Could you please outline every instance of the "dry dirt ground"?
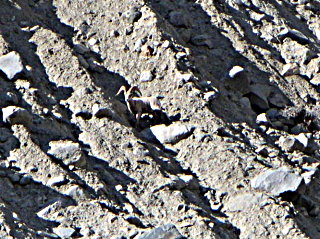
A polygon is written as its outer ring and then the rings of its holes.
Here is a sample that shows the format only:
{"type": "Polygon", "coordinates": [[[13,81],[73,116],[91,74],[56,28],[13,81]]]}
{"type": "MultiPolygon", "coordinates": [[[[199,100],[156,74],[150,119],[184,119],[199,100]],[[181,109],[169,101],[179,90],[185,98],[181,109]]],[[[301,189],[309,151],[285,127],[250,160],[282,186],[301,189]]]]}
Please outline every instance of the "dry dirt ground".
{"type": "Polygon", "coordinates": [[[0,0],[0,57],[14,51],[21,57],[24,69],[10,81],[4,73],[0,75],[0,229],[0,238],[110,238],[114,239],[199,238],[235,239],[274,238],[320,238],[320,175],[318,171],[320,156],[319,86],[320,82],[320,1],[316,0],[120,0],[0,0]],[[135,120],[127,108],[122,95],[115,96],[121,85],[132,86],[137,84],[144,96],[158,96],[170,121],[166,126],[149,115],[144,115],[139,126],[134,128],[135,120]],[[175,136],[183,129],[188,132],[173,143],[161,143],[161,136],[175,136]],[[155,141],[151,131],[156,125],[161,125],[155,141]],[[266,177],[264,172],[273,172],[279,176],[266,177]]]}

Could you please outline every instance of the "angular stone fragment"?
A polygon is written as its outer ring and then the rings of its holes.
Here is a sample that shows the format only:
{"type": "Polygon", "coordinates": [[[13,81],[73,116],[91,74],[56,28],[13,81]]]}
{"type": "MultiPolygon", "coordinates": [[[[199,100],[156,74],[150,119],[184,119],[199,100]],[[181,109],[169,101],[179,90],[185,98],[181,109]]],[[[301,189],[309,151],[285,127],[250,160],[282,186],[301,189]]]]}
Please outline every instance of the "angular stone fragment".
{"type": "Polygon", "coordinates": [[[316,86],[319,86],[320,84],[320,73],[319,73],[315,75],[310,82],[312,84],[316,86]]]}
{"type": "Polygon", "coordinates": [[[283,193],[290,192],[296,192],[301,184],[303,183],[303,179],[302,177],[291,172],[286,168],[280,168],[276,170],[269,170],[259,175],[251,181],[251,186],[255,189],[265,191],[275,196],[278,196],[283,193]]]}
{"type": "Polygon", "coordinates": [[[296,63],[300,65],[304,64],[306,61],[310,60],[313,55],[314,57],[314,53],[307,47],[298,43],[298,42],[288,39],[287,37],[282,45],[281,51],[281,55],[285,60],[286,63],[296,63]]]}
{"type": "Polygon", "coordinates": [[[145,233],[137,238],[140,239],[182,239],[184,238],[173,224],[167,224],[162,226],[161,226],[154,229],[150,231],[145,233]]]}
{"type": "Polygon", "coordinates": [[[45,220],[54,220],[53,215],[55,213],[62,208],[62,201],[58,199],[54,202],[42,209],[36,213],[38,217],[43,218],[45,220]]]}
{"type": "Polygon", "coordinates": [[[20,73],[23,69],[23,67],[20,56],[19,55],[17,52],[11,52],[6,55],[1,56],[0,59],[0,70],[5,73],[8,79],[10,80],[14,78],[16,74],[20,73]]]}
{"type": "Polygon", "coordinates": [[[139,81],[144,82],[148,82],[152,81],[154,77],[151,71],[143,71],[140,75],[139,81]]]}
{"type": "Polygon", "coordinates": [[[71,238],[75,232],[76,231],[72,228],[64,227],[55,227],[57,228],[53,228],[53,232],[58,235],[61,239],[64,239],[71,238]]]}
{"type": "Polygon", "coordinates": [[[58,141],[52,141],[49,143],[50,149],[48,152],[48,154],[52,155],[58,159],[62,160],[66,165],[74,165],[79,167],[83,167],[84,166],[86,162],[85,160],[85,156],[82,152],[79,144],[68,140],[62,140],[58,141]]]}
{"type": "Polygon", "coordinates": [[[281,75],[286,76],[295,75],[300,73],[299,65],[296,63],[289,63],[284,65],[282,70],[281,75]]]}
{"type": "Polygon", "coordinates": [[[195,127],[193,126],[188,126],[180,124],[174,124],[167,126],[163,124],[164,125],[159,125],[153,126],[144,130],[140,132],[141,137],[145,138],[146,140],[156,142],[158,141],[163,144],[174,144],[185,138],[186,138],[191,135],[195,127]]]}
{"type": "Polygon", "coordinates": [[[292,152],[296,150],[300,150],[301,151],[305,148],[304,146],[299,140],[292,136],[286,136],[288,137],[282,136],[281,136],[279,140],[279,145],[282,150],[288,152],[292,152]]]}
{"type": "Polygon", "coordinates": [[[20,107],[14,106],[9,106],[2,109],[3,119],[3,121],[12,125],[15,124],[21,124],[27,126],[29,126],[32,122],[32,115],[25,109],[20,107]]]}

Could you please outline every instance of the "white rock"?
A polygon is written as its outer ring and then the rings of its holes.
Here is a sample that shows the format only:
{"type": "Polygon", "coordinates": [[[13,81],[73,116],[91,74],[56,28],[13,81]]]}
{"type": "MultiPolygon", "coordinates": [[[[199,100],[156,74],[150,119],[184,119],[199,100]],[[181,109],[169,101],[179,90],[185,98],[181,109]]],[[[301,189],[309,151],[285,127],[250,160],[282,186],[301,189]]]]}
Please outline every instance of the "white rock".
{"type": "Polygon", "coordinates": [[[270,122],[266,114],[267,113],[262,113],[258,115],[256,119],[256,123],[259,124],[269,123],[270,122]]]}
{"type": "Polygon", "coordinates": [[[10,80],[13,79],[16,74],[20,73],[23,69],[23,67],[20,56],[19,55],[17,52],[11,52],[6,55],[1,56],[0,59],[0,70],[3,71],[10,80]]]}
{"type": "Polygon", "coordinates": [[[163,144],[174,144],[185,138],[186,138],[191,135],[195,127],[193,126],[188,126],[180,124],[176,123],[178,124],[173,124],[168,126],[164,125],[159,125],[153,126],[144,130],[140,132],[141,136],[150,141],[158,141],[163,144]]]}
{"type": "Polygon", "coordinates": [[[72,236],[75,232],[76,231],[72,228],[64,227],[55,227],[57,228],[53,228],[53,232],[59,236],[60,238],[64,239],[71,238],[72,236]]]}
{"type": "Polygon", "coordinates": [[[229,77],[233,78],[235,76],[239,73],[243,71],[245,69],[240,66],[234,66],[229,72],[229,77]]]}
{"type": "Polygon", "coordinates": [[[300,133],[299,135],[295,136],[295,140],[296,139],[306,148],[308,145],[308,139],[304,133],[300,133]]]}
{"type": "Polygon", "coordinates": [[[151,71],[145,70],[147,71],[143,71],[140,75],[139,81],[144,82],[148,82],[152,81],[154,77],[151,71]]]}
{"type": "Polygon", "coordinates": [[[218,97],[219,93],[218,91],[208,91],[210,92],[206,92],[203,97],[206,101],[209,101],[214,99],[218,97]]]}

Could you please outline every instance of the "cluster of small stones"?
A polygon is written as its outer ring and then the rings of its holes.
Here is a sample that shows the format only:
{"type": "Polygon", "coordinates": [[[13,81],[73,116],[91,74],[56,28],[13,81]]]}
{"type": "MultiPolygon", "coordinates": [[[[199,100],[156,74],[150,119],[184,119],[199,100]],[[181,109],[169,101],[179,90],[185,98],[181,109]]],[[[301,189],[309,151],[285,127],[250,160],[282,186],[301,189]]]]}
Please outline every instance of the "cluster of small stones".
{"type": "Polygon", "coordinates": [[[319,178],[320,140],[318,114],[320,75],[320,54],[319,1],[265,1],[261,0],[195,1],[74,1],[29,1],[21,3],[5,2],[0,9],[0,161],[1,216],[0,238],[110,238],[114,239],[209,238],[225,239],[242,238],[318,238],[320,227],[317,222],[320,216],[319,178]],[[172,123],[154,125],[148,115],[143,116],[142,127],[134,128],[133,119],[121,98],[114,96],[122,85],[139,85],[144,95],[160,96],[163,107],[172,123]]]}

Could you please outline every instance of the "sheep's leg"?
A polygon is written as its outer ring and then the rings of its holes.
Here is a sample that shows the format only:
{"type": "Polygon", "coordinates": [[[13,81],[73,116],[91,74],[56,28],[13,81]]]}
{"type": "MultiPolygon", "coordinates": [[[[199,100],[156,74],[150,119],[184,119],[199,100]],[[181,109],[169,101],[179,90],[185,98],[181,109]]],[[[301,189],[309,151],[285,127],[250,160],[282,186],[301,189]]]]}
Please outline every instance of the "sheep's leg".
{"type": "Polygon", "coordinates": [[[138,112],[136,115],[136,121],[135,128],[138,128],[140,124],[140,120],[142,115],[142,112],[138,112]]]}

